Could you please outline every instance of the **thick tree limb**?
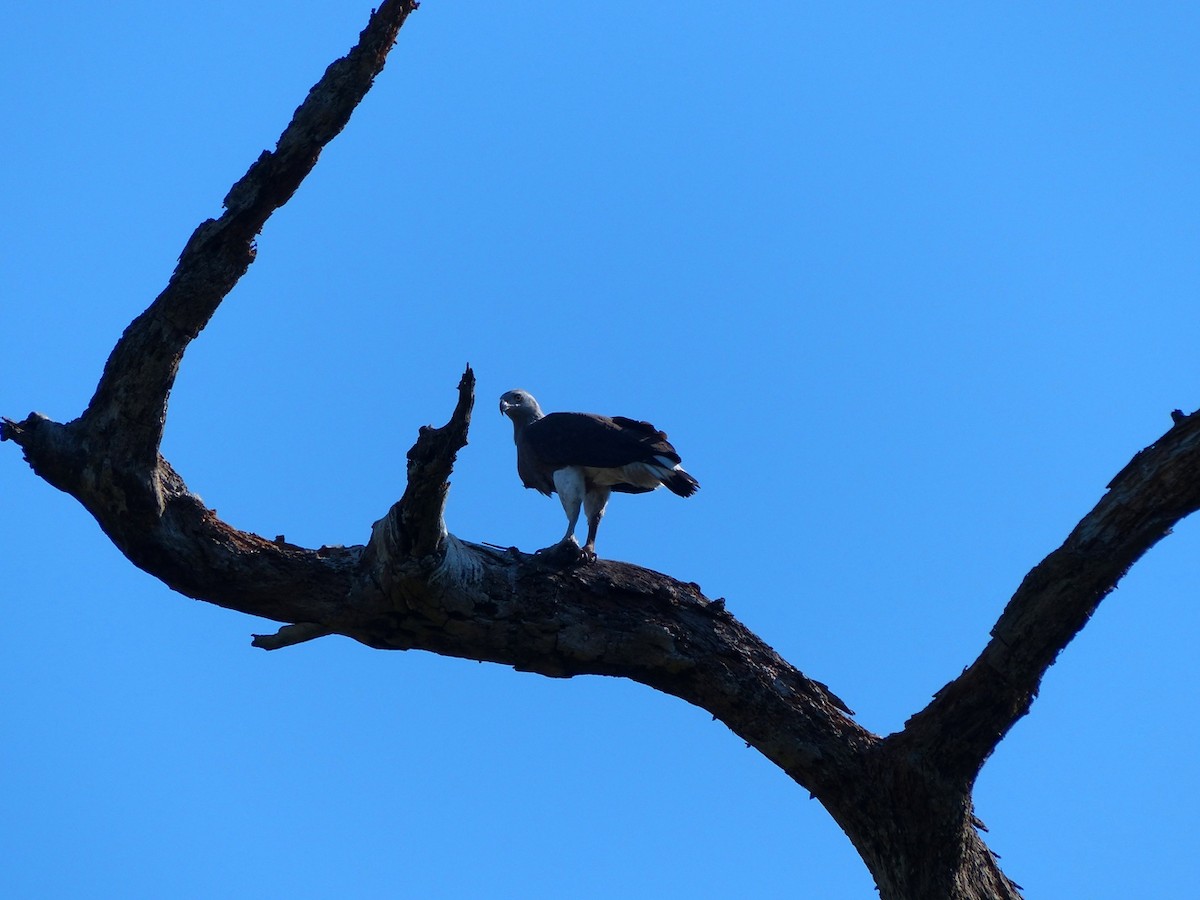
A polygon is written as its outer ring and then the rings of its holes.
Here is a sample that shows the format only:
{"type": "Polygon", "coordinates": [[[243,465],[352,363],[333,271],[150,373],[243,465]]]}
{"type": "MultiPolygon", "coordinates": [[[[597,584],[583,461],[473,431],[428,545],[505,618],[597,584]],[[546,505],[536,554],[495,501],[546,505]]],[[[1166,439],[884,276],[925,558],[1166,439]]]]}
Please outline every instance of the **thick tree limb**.
{"type": "Polygon", "coordinates": [[[23,448],[26,460],[44,480],[75,497],[94,516],[105,533],[129,560],[180,593],[234,610],[285,622],[326,622],[340,607],[353,586],[353,574],[360,564],[363,547],[310,549],[278,543],[229,526],[192,493],[165,459],[149,470],[91,449],[86,431],[77,422],[63,425],[33,413],[24,422],[0,422],[0,439],[12,440],[23,448]],[[149,483],[155,484],[158,515],[135,514],[125,499],[145,494],[149,483]]]}
{"type": "Polygon", "coordinates": [[[854,749],[876,739],[846,716],[844,705],[823,686],[804,677],[719,605],[706,600],[697,587],[633,565],[608,561],[565,569],[546,568],[537,556],[516,552],[502,553],[448,536],[440,553],[422,559],[374,550],[379,529],[367,554],[376,569],[366,579],[381,586],[382,602],[360,606],[361,618],[342,631],[368,645],[389,649],[425,649],[444,655],[498,662],[552,677],[597,674],[631,678],[706,709],[784,768],[793,778],[813,790],[854,759],[854,749]]]}

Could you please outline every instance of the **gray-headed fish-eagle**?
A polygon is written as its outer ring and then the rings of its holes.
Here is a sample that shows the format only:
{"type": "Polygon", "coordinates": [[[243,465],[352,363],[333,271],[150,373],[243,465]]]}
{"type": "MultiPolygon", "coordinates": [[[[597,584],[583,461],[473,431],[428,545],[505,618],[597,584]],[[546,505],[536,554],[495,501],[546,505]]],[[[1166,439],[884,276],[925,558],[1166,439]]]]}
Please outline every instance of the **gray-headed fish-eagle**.
{"type": "Polygon", "coordinates": [[[693,495],[700,485],[681,465],[681,457],[667,439],[667,435],[649,423],[628,418],[569,412],[543,413],[534,396],[523,390],[510,390],[500,397],[500,411],[513,421],[518,473],[524,485],[548,496],[557,492],[569,522],[563,540],[547,550],[575,542],[574,532],[582,506],[588,525],[587,541],[581,551],[586,559],[594,559],[596,534],[611,492],[645,493],[664,485],[672,492],[684,498],[693,495]]]}

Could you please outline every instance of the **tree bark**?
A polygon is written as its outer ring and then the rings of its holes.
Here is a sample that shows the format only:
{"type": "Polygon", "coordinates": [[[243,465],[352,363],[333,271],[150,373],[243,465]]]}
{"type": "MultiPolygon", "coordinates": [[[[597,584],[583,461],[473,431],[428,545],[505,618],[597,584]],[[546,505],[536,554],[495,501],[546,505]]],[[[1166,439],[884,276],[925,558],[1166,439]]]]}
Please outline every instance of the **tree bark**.
{"type": "Polygon", "coordinates": [[[628,678],[707,710],[819,799],[858,849],[884,898],[1017,898],[1020,889],[1003,874],[981,837],[971,798],[975,777],[999,741],[1029,709],[1045,672],[1131,565],[1182,518],[1200,508],[1200,416],[1173,415],[1175,425],[1116,476],[1104,497],[1058,548],[1028,574],[997,622],[981,655],[896,734],[883,738],[859,726],[838,696],[791,665],[696,585],[621,562],[555,564],[545,558],[461,540],[447,530],[443,512],[455,455],[467,443],[475,377],[468,366],[447,425],[422,427],[407,460],[408,487],[360,546],[307,548],[237,530],[203,505],[159,452],[169,393],[185,350],[254,259],[254,239],[271,213],[289,199],[372,84],[415,2],[387,0],[371,17],[354,49],[331,65],[297,110],[274,151],[263,153],[225,197],[225,213],[195,229],[166,288],[118,340],[90,403],[79,419],[62,425],[38,414],[0,424],[0,439],[14,441],[38,476],[76,498],[129,560],[181,594],[283,623],[277,634],[255,636],[254,645],[271,650],[336,633],[380,649],[421,649],[449,656],[496,662],[552,677],[597,674],[628,678]]]}

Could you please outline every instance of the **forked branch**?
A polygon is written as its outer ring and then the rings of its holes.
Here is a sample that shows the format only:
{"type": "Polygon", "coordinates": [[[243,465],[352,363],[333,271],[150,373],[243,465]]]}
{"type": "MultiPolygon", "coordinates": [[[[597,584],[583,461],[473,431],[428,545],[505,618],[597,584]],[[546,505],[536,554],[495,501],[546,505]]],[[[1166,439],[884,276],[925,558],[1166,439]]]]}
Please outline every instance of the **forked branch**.
{"type": "Polygon", "coordinates": [[[979,768],[1014,722],[1027,711],[1046,670],[1128,568],[1182,518],[1200,508],[1200,416],[1177,416],[1175,427],[1118,473],[1108,492],[1058,549],[1030,572],[1001,616],[981,656],[896,735],[883,740],[853,721],[846,706],[822,684],[806,677],[695,585],[616,561],[560,569],[519,551],[504,552],[456,539],[443,522],[446,491],[457,453],[467,444],[475,377],[468,366],[458,386],[458,400],[447,426],[423,428],[409,456],[405,494],[375,526],[366,546],[309,549],[243,532],[223,522],[193,494],[159,452],[169,393],[185,350],[254,259],[254,239],[269,216],[289,199],[372,84],[415,1],[385,0],[348,55],[332,64],[299,107],[273,152],[265,152],[229,192],[221,217],[201,223],[189,240],[167,287],[119,339],[85,413],[66,425],[33,413],[22,421],[0,420],[0,438],[17,443],[38,475],[77,498],[130,561],[186,595],[285,623],[276,634],[255,636],[255,646],[276,649],[339,633],[376,648],[413,649],[501,663],[552,677],[594,674],[627,677],[706,709],[820,799],[859,849],[885,897],[1017,897],[974,828],[970,791],[979,768]]]}

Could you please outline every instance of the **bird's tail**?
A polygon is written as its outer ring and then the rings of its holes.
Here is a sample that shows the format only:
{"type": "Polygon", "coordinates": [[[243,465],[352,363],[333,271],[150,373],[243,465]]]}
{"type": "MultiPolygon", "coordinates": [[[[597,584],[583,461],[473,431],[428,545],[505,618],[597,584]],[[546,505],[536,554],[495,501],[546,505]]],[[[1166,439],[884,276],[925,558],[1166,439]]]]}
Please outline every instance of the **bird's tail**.
{"type": "Polygon", "coordinates": [[[665,486],[676,495],[687,498],[699,489],[699,482],[694,478],[679,465],[675,465],[671,469],[664,471],[660,479],[665,486]]]}

